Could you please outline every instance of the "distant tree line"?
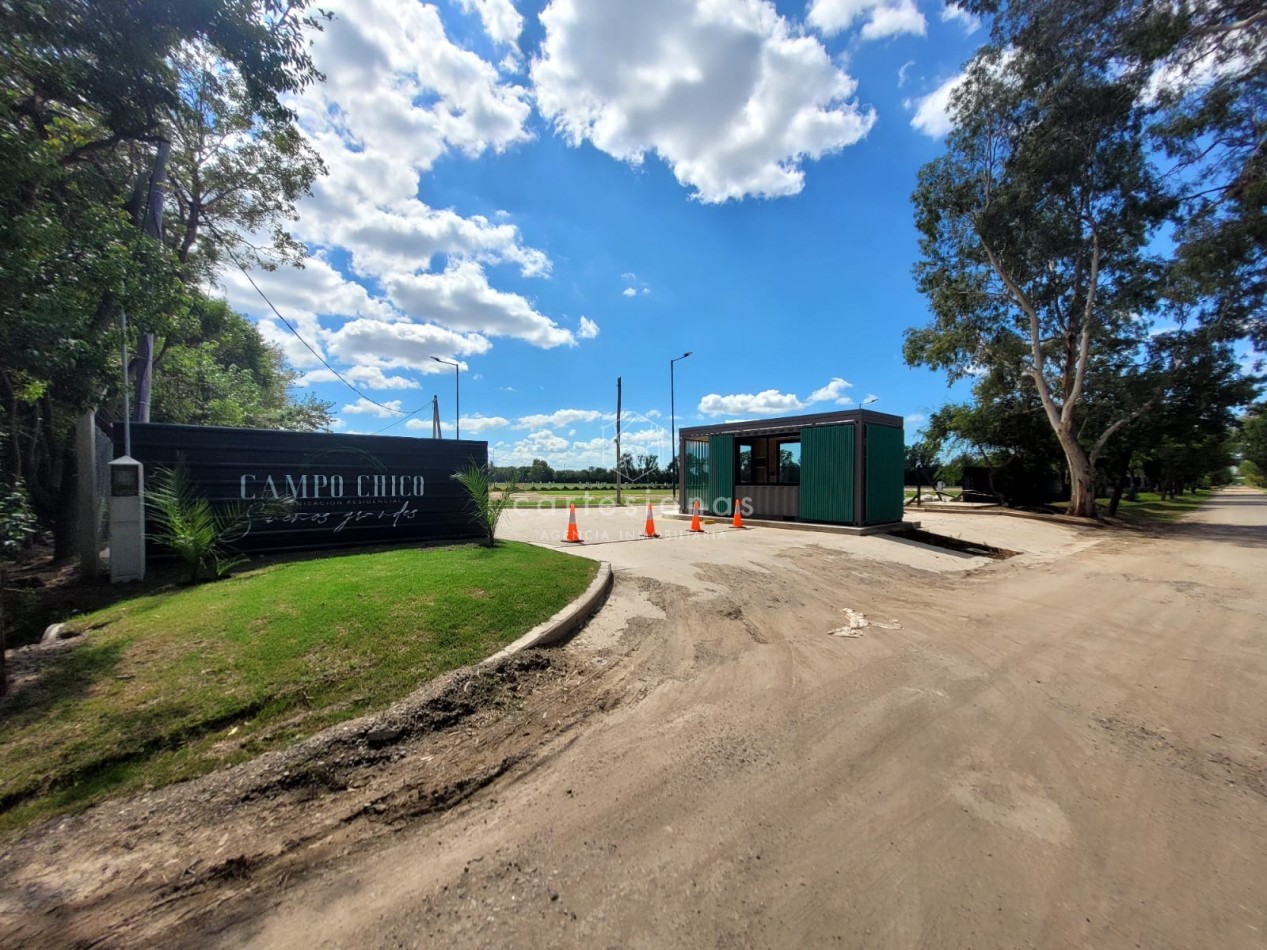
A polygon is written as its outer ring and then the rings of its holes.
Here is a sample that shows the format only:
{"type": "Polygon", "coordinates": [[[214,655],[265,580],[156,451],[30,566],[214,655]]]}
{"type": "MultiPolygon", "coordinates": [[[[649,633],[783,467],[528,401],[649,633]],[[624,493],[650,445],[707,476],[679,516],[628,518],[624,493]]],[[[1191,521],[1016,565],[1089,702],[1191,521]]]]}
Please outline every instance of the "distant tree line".
{"type": "MultiPolygon", "coordinates": [[[[491,470],[497,483],[506,483],[514,477],[524,484],[555,484],[563,486],[590,485],[615,485],[617,481],[617,471],[615,467],[608,468],[593,466],[583,469],[555,469],[542,459],[536,458],[527,466],[492,465],[491,470]]],[[[675,467],[673,462],[662,468],[656,455],[635,455],[623,453],[620,462],[620,475],[622,483],[642,485],[666,485],[672,483],[675,467]]]]}

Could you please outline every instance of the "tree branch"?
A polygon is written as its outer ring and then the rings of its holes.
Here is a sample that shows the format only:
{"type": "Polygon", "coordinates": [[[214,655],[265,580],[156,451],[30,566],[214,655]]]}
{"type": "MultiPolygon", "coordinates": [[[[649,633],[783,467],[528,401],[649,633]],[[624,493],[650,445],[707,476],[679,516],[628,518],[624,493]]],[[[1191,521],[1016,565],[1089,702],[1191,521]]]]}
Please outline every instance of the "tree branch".
{"type": "Polygon", "coordinates": [[[1062,423],[1072,419],[1073,408],[1081,396],[1085,383],[1085,377],[1090,352],[1092,332],[1095,322],[1095,302],[1101,251],[1097,231],[1092,226],[1092,254],[1081,331],[1078,357],[1073,388],[1062,410],[1062,423]]]}

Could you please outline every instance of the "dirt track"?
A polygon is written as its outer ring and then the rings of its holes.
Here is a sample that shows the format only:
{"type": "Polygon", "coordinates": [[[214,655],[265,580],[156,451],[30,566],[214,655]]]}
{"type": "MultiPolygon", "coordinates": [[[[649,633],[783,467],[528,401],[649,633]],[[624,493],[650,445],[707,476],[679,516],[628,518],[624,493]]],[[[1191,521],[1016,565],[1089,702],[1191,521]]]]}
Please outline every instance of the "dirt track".
{"type": "MultiPolygon", "coordinates": [[[[980,565],[970,573],[944,573],[859,556],[791,533],[779,555],[746,568],[736,551],[694,569],[701,586],[619,571],[612,603],[581,637],[524,678],[521,692],[436,735],[404,736],[386,762],[353,763],[333,779],[266,796],[229,796],[215,782],[98,810],[17,844],[0,862],[7,898],[0,898],[0,942],[249,943],[272,947],[424,945],[1261,947],[1267,935],[1267,495],[1229,490],[1195,520],[1158,535],[1060,529],[1076,541],[1056,555],[980,565]],[[874,623],[837,637],[860,613],[874,623]]],[[[992,520],[961,515],[962,532],[989,542],[992,520]]]]}

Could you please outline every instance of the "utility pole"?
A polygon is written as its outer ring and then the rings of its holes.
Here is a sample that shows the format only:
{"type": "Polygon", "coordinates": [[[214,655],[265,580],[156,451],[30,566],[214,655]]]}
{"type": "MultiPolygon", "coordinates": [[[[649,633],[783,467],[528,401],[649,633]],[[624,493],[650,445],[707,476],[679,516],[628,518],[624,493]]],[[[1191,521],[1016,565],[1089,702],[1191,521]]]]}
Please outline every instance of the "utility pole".
{"type": "Polygon", "coordinates": [[[619,506],[622,502],[621,450],[621,411],[622,389],[622,379],[618,376],[617,383],[616,435],[615,443],[616,447],[616,502],[619,506]]]}
{"type": "Polygon", "coordinates": [[[673,491],[674,502],[678,503],[679,493],[679,485],[683,483],[680,453],[676,435],[674,368],[676,362],[691,356],[693,351],[687,351],[681,356],[670,360],[671,394],[671,449],[675,463],[675,475],[673,491]]]}

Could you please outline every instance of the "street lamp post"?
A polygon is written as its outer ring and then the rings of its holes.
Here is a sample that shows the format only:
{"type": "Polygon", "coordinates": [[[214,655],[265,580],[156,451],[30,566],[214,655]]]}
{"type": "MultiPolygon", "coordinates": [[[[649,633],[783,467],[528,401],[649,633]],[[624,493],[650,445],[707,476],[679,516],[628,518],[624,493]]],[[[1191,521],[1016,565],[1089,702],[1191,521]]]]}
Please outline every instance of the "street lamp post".
{"type": "Polygon", "coordinates": [[[671,448],[676,462],[675,469],[675,479],[673,491],[674,501],[678,502],[678,492],[679,484],[682,480],[682,468],[679,448],[676,438],[675,409],[675,396],[674,373],[675,363],[692,355],[692,351],[687,351],[682,356],[670,359],[671,399],[671,448]]]}
{"type": "Polygon", "coordinates": [[[460,363],[433,356],[431,357],[435,362],[453,366],[455,370],[455,437],[460,440],[460,363]]]}

